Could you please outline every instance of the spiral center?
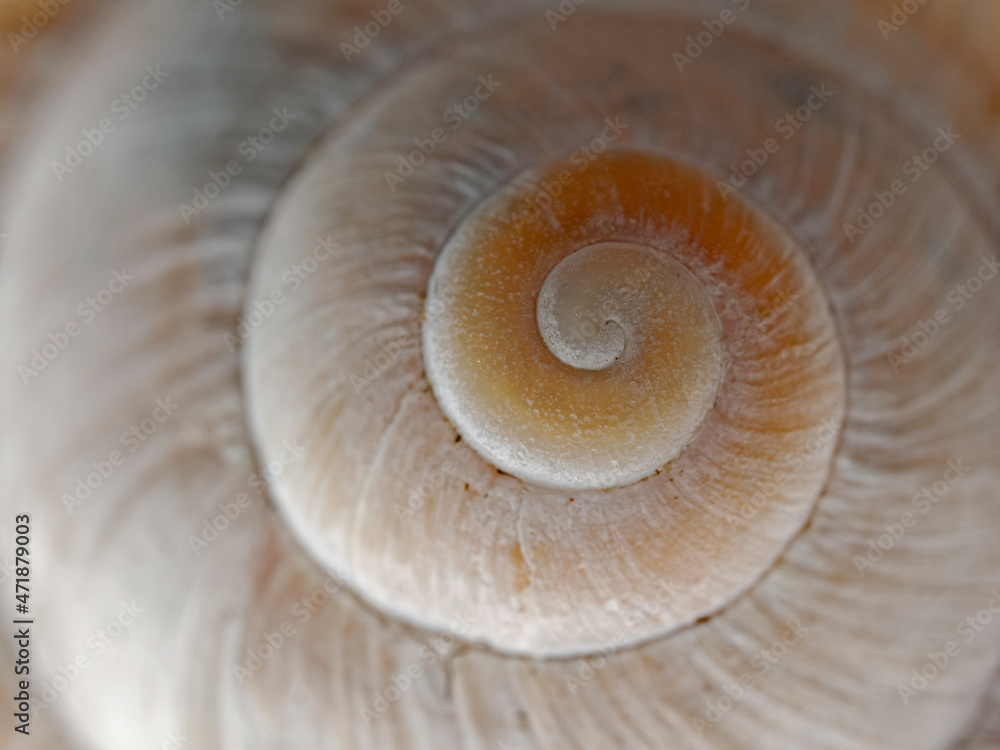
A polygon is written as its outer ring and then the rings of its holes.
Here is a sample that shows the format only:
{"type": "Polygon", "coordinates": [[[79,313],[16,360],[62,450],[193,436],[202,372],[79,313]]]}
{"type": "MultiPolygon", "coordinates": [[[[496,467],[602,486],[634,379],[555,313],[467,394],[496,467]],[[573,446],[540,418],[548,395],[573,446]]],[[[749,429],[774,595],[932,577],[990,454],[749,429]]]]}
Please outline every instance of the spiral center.
{"type": "Polygon", "coordinates": [[[604,243],[584,248],[561,261],[547,277],[538,298],[537,313],[539,330],[550,352],[566,365],[585,370],[602,370],[612,365],[622,357],[626,348],[626,334],[621,315],[621,301],[607,278],[602,275],[602,269],[609,261],[616,263],[616,249],[639,247],[618,243],[604,243]]]}
{"type": "Polygon", "coordinates": [[[653,474],[685,451],[715,400],[722,374],[722,326],[707,293],[692,272],[662,251],[630,242],[606,241],[571,249],[560,240],[537,244],[506,225],[501,233],[494,212],[504,217],[507,206],[501,199],[499,208],[489,206],[460,229],[439,257],[431,280],[424,334],[426,371],[442,409],[465,440],[492,464],[522,479],[554,487],[602,489],[631,484],[653,474]],[[454,292],[446,302],[439,299],[445,286],[454,292]]]}
{"type": "Polygon", "coordinates": [[[709,337],[719,332],[704,313],[708,302],[694,276],[679,263],[644,246],[625,242],[604,242],[584,247],[563,259],[548,275],[538,296],[537,313],[539,331],[549,351],[563,363],[578,369],[598,371],[632,358],[645,330],[665,315],[665,306],[682,311],[675,324],[702,329],[701,333],[709,337]]]}

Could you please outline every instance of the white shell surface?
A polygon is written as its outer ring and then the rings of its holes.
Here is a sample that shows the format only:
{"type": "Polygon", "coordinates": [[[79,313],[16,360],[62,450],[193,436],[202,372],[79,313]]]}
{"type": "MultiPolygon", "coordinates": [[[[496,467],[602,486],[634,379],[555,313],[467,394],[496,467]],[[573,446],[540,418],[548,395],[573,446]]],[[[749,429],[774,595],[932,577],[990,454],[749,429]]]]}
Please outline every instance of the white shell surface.
{"type": "MultiPolygon", "coordinates": [[[[0,332],[4,345],[0,398],[0,534],[10,540],[14,514],[30,510],[35,530],[36,678],[54,691],[39,693],[37,720],[58,746],[111,749],[161,746],[178,728],[192,748],[779,748],[941,750],[973,738],[990,702],[998,658],[996,631],[956,631],[989,607],[998,582],[997,433],[997,295],[980,293],[896,372],[888,358],[992,257],[998,235],[995,178],[1000,161],[996,121],[974,117],[988,84],[956,72],[954,56],[930,53],[918,15],[886,44],[872,19],[841,3],[755,4],[682,76],[669,59],[628,93],[645,118],[662,112],[679,127],[673,147],[722,179],[775,130],[763,84],[781,72],[826,71],[836,92],[829,125],[798,131],[745,194],[801,244],[822,283],[841,333],[849,398],[831,475],[807,525],[768,572],[727,608],[666,638],[575,659],[533,660],[455,644],[470,638],[468,613],[458,609],[444,629],[418,629],[378,613],[318,567],[266,496],[249,483],[284,449],[271,445],[258,463],[249,435],[239,356],[225,344],[256,299],[244,291],[262,220],[315,141],[392,68],[450,35],[493,24],[507,9],[471,3],[412,4],[352,63],[337,48],[376,4],[338,7],[291,1],[278,8],[248,1],[220,19],[210,3],[135,2],[107,19],[87,53],[52,78],[31,109],[5,178],[0,279],[0,332]],[[892,216],[850,247],[841,227],[949,122],[963,137],[949,157],[915,184],[892,216]],[[69,180],[55,181],[50,163],[106,114],[108,105],[156,63],[171,73],[162,86],[69,180]],[[284,106],[300,117],[188,225],[177,209],[270,120],[284,106]],[[137,278],[30,384],[17,370],[123,267],[137,278]],[[62,499],[152,413],[159,399],[172,399],[179,408],[71,515],[62,499]],[[709,98],[716,118],[677,103],[703,101],[716,69],[739,70],[749,58],[774,62],[753,84],[709,98]],[[960,655],[905,704],[897,688],[954,640],[960,655]],[[101,652],[89,644],[133,602],[144,611],[101,652]],[[907,511],[919,519],[901,538],[882,539],[907,511]],[[660,80],[677,80],[679,86],[667,100],[647,93],[660,80]],[[954,485],[945,480],[949,460],[970,468],[954,485]],[[914,500],[926,489],[939,499],[922,514],[914,500]],[[88,664],[71,681],[64,676],[82,655],[88,664]],[[219,525],[206,550],[191,547],[219,525]]],[[[994,52],[987,7],[971,5],[944,27],[987,61],[994,52]]],[[[701,5],[660,3],[672,32],[654,41],[669,54],[704,29],[701,5]]],[[[550,28],[547,4],[516,4],[546,43],[558,44],[567,25],[550,28]]],[[[516,166],[495,143],[479,163],[496,183],[516,166]]],[[[588,555],[614,547],[616,515],[606,513],[588,555]]],[[[548,540],[566,527],[541,525],[527,508],[519,528],[548,540]]],[[[632,624],[657,617],[656,595],[634,603],[632,624]]],[[[510,479],[482,472],[482,483],[516,498],[510,479]]],[[[620,48],[654,42],[604,26],[620,48]]],[[[786,85],[777,116],[798,107],[795,85],[786,85]]],[[[408,561],[442,549],[411,549],[390,541],[408,561]]],[[[923,11],[939,22],[947,9],[929,4],[923,11]]],[[[975,749],[996,747],[987,727],[975,749]]],[[[404,469],[419,456],[380,464],[404,469]]],[[[648,144],[660,122],[635,137],[648,144]]],[[[435,200],[417,205],[433,215],[435,200]]]]}

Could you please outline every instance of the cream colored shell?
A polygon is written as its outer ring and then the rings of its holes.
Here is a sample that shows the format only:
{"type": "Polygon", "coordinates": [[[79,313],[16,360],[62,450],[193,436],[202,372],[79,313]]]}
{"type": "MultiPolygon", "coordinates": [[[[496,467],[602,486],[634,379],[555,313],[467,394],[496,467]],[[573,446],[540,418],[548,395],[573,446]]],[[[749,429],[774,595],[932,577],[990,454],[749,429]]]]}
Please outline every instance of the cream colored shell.
{"type": "MultiPolygon", "coordinates": [[[[874,13],[847,3],[753,3],[681,72],[675,58],[726,5],[583,3],[554,23],[554,3],[409,3],[350,61],[340,47],[385,4],[248,1],[219,10],[206,2],[145,0],[107,5],[79,35],[68,63],[32,50],[37,71],[3,168],[0,264],[0,491],[2,544],[8,545],[15,513],[32,513],[36,661],[38,727],[83,748],[159,747],[179,728],[189,748],[901,748],[997,747],[988,725],[1000,635],[986,627],[967,642],[956,628],[989,607],[999,582],[997,297],[986,278],[1000,232],[996,179],[1000,148],[993,92],[1000,64],[986,31],[1000,25],[993,6],[972,2],[926,6],[884,40],[874,13]],[[434,261],[464,214],[551,154],[571,154],[619,114],[630,127],[617,148],[657,154],[724,182],[822,85],[835,92],[726,206],[755,213],[785,239],[781,257],[806,290],[785,311],[812,310],[814,338],[835,332],[819,370],[829,387],[801,393],[805,428],[775,439],[775,459],[805,469],[776,482],[777,467],[740,464],[741,451],[714,443],[703,451],[737,478],[711,498],[740,507],[770,480],[769,501],[734,526],[702,491],[719,470],[690,470],[681,504],[656,503],[648,482],[570,494],[504,475],[456,437],[423,374],[420,322],[434,261]],[[442,109],[492,73],[503,85],[398,190],[390,191],[383,174],[442,121],[442,109]],[[170,75],[62,182],[51,167],[149,66],[170,75]],[[949,126],[961,137],[891,210],[852,244],[843,227],[949,126]],[[118,272],[135,278],[27,383],[21,370],[118,272]],[[905,704],[898,690],[953,640],[959,648],[946,667],[905,704]],[[911,356],[891,357],[945,305],[953,316],[911,356]],[[117,450],[125,460],[78,504],[64,500],[117,450]],[[924,488],[941,501],[896,539],[892,531],[924,488]],[[428,482],[436,498],[402,523],[393,508],[428,482]],[[128,606],[140,610],[105,649],[91,644],[128,606]],[[956,311],[947,295],[977,275],[986,289],[956,311]],[[196,195],[233,161],[240,168],[202,209],[196,195]],[[133,451],[123,435],[151,418],[156,426],[133,451]],[[282,126],[261,150],[245,139],[282,126]],[[949,30],[971,40],[956,57],[949,30]],[[626,530],[645,534],[644,544],[621,544],[626,530]]],[[[725,330],[743,314],[723,287],[726,268],[694,268],[725,330]]],[[[737,416],[754,412],[723,380],[719,392],[737,416]]],[[[775,358],[817,356],[787,348],[775,358]]]]}

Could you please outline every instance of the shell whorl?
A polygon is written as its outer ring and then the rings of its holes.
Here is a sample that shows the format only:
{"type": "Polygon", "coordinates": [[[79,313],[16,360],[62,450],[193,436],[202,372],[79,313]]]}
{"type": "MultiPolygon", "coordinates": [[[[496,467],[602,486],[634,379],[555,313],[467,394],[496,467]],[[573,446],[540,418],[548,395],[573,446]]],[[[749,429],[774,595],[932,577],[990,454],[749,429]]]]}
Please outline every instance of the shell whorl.
{"type": "Polygon", "coordinates": [[[0,494],[8,511],[31,500],[46,583],[37,593],[40,680],[49,681],[83,652],[90,666],[43,711],[81,746],[136,749],[180,726],[193,747],[264,746],[373,748],[777,748],[943,750],[969,734],[1000,663],[999,639],[985,629],[909,704],[897,691],[998,588],[998,297],[984,290],[955,310],[947,295],[983,271],[997,244],[999,142],[987,83],[934,49],[918,15],[887,46],[868,10],[820,0],[822,23],[783,3],[756,3],[679,71],[677,58],[706,28],[703,7],[681,2],[621,5],[590,0],[552,28],[549,4],[411,3],[351,60],[337,47],[382,8],[356,3],[244,2],[221,20],[207,3],[144,1],[108,12],[79,71],[67,70],[23,117],[23,147],[5,170],[0,312],[5,380],[0,391],[0,494]],[[49,163],[154,64],[171,74],[65,181],[54,180],[49,163]],[[121,267],[136,279],[28,384],[17,370],[121,267]],[[165,396],[180,408],[71,514],[63,500],[165,396]],[[858,218],[950,124],[961,137],[871,224],[858,218]],[[133,597],[145,610],[100,656],[87,643],[133,597]],[[186,221],[178,208],[235,160],[240,170],[186,221]],[[294,117],[250,162],[242,145],[280,115],[294,117]],[[650,383],[617,402],[626,372],[650,383]],[[500,347],[477,369],[476,339],[500,347]],[[943,306],[952,317],[930,337],[925,329],[943,306]],[[590,410],[566,411],[586,385],[590,410]],[[904,512],[918,522],[892,537],[904,512]],[[916,510],[922,489],[940,500],[916,510]]]}
{"type": "MultiPolygon", "coordinates": [[[[569,489],[608,489],[645,479],[682,453],[714,403],[723,371],[722,331],[710,299],[692,272],[664,252],[630,242],[606,241],[618,232],[628,232],[627,219],[615,225],[616,208],[598,206],[605,193],[630,180],[630,159],[608,156],[605,165],[618,158],[619,170],[594,169],[584,185],[568,187],[541,219],[556,230],[542,233],[514,229],[524,188],[501,197],[459,230],[437,259],[427,292],[432,304],[423,327],[424,363],[438,403],[459,432],[491,463],[529,483],[569,489]],[[574,232],[573,206],[586,215],[588,227],[574,232]],[[451,289],[453,298],[433,306],[436,294],[451,289]],[[602,240],[588,245],[587,234],[596,234],[602,240]]],[[[559,163],[553,173],[527,183],[532,190],[570,174],[559,163]]]]}
{"type": "MultiPolygon", "coordinates": [[[[458,610],[474,612],[466,637],[508,651],[540,655],[587,653],[625,632],[627,644],[650,639],[715,611],[756,580],[802,527],[826,479],[844,408],[843,364],[827,303],[804,256],[778,228],[740,201],[720,196],[713,181],[663,156],[618,149],[587,165],[534,223],[520,217],[521,206],[569,165],[570,153],[534,174],[518,174],[462,224],[431,268],[434,245],[424,251],[388,238],[376,248],[357,223],[371,199],[363,169],[389,129],[404,144],[426,125],[415,115],[411,132],[400,132],[395,113],[418,99],[429,114],[445,106],[403,85],[384,103],[385,121],[369,118],[333,138],[286,200],[260,250],[262,280],[309,257],[311,237],[334,237],[338,254],[318,272],[328,277],[262,323],[246,350],[255,430],[266,458],[292,440],[313,446],[309,455],[276,480],[277,498],[299,532],[330,569],[345,572],[371,602],[410,620],[445,628],[458,610]],[[634,276],[631,286],[649,308],[627,330],[632,350],[613,368],[587,372],[562,363],[546,347],[537,316],[546,282],[568,259],[600,242],[620,242],[606,258],[634,276]],[[685,274],[687,301],[678,324],[651,295],[663,293],[639,274],[663,272],[628,255],[636,242],[656,264],[676,264],[685,274]],[[746,520],[744,492],[759,475],[785,477],[746,520]],[[652,599],[666,585],[673,593],[668,603],[637,627],[624,624],[637,603],[652,599]],[[476,451],[457,468],[441,471],[462,436],[476,451]],[[554,540],[531,539],[525,525],[568,527],[554,540]],[[310,215],[310,206],[326,185],[335,210],[310,215]],[[619,541],[599,553],[592,544],[610,526],[619,541]],[[370,269],[363,282],[347,270],[362,262],[370,269]],[[291,367],[315,374],[296,382],[291,367]],[[320,402],[307,397],[324,381],[320,402]],[[679,378],[670,357],[686,362],[679,378]],[[462,560],[496,560],[488,568],[462,560]],[[376,367],[360,385],[368,362],[376,367]]],[[[401,227],[410,202],[436,188],[430,168],[380,200],[380,211],[399,212],[401,227]]],[[[438,153],[443,161],[480,138],[479,128],[512,105],[498,95],[438,153]]],[[[458,76],[456,92],[476,83],[458,76]]],[[[263,299],[268,290],[257,285],[250,298],[263,299]]],[[[379,186],[384,176],[372,171],[367,179],[379,186]]],[[[442,231],[459,217],[441,216],[442,231]]]]}

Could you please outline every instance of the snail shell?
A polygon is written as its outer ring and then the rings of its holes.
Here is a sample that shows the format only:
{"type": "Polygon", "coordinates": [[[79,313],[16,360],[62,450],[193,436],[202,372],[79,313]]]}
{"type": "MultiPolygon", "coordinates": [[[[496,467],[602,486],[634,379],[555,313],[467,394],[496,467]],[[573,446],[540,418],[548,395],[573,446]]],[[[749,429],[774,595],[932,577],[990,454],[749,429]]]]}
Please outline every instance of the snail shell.
{"type": "Polygon", "coordinates": [[[78,44],[89,53],[51,83],[16,129],[20,151],[5,171],[0,301],[5,381],[1,390],[4,524],[30,505],[37,581],[38,722],[86,747],[159,746],[177,728],[194,747],[950,748],[981,727],[1000,657],[996,632],[958,628],[991,606],[997,568],[997,297],[988,287],[997,238],[998,112],[989,105],[999,63],[982,41],[974,75],[925,24],[997,29],[997,14],[978,2],[919,11],[886,43],[875,13],[821,2],[816,20],[782,3],[628,3],[404,4],[222,4],[150,1],[110,5],[78,44]],[[167,74],[69,174],[51,165],[157,65],[167,74]],[[946,667],[917,691],[911,677],[952,643],[946,667]],[[891,186],[930,147],[935,159],[901,190],[891,186]]]}

